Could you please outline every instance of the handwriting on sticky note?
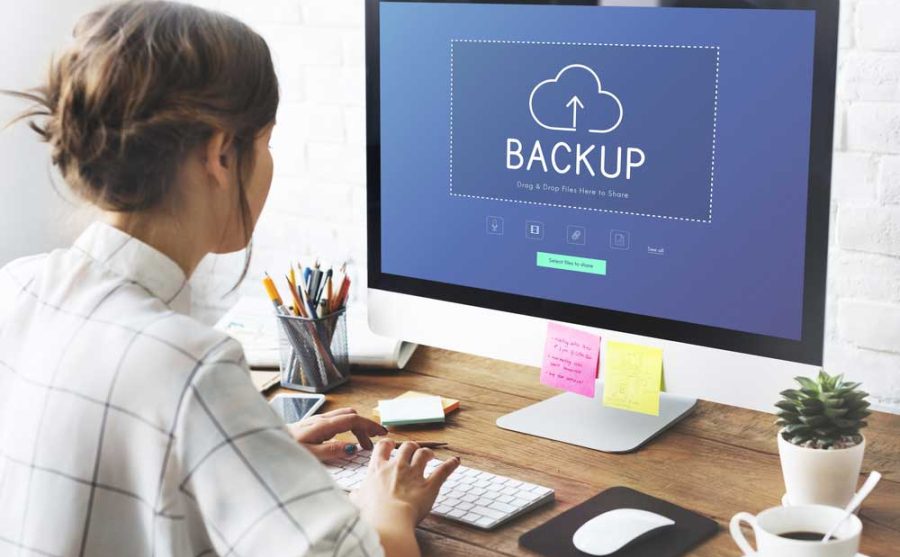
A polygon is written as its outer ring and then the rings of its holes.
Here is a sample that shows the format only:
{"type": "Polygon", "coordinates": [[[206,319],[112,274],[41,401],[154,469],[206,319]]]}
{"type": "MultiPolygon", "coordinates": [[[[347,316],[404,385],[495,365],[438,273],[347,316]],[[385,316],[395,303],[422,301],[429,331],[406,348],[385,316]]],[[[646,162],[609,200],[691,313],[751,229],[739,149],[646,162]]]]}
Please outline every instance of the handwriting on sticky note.
{"type": "Polygon", "coordinates": [[[654,348],[620,342],[608,341],[605,354],[603,402],[604,406],[658,416],[660,392],[662,385],[662,350],[654,348]]]}
{"type": "Polygon", "coordinates": [[[541,376],[541,382],[546,385],[591,397],[595,396],[595,382],[600,350],[600,337],[595,335],[550,322],[548,326],[541,376]]]}

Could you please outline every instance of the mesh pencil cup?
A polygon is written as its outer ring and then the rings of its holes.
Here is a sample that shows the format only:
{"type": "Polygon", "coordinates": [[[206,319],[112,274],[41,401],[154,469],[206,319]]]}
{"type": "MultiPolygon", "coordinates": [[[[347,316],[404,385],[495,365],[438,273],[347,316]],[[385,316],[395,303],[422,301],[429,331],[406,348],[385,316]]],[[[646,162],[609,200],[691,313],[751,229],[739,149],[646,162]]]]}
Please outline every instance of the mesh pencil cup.
{"type": "Polygon", "coordinates": [[[279,346],[281,365],[281,386],[295,390],[319,393],[326,392],[348,381],[350,376],[346,314],[346,309],[341,309],[323,317],[315,319],[286,315],[277,315],[279,326],[279,346]]]}

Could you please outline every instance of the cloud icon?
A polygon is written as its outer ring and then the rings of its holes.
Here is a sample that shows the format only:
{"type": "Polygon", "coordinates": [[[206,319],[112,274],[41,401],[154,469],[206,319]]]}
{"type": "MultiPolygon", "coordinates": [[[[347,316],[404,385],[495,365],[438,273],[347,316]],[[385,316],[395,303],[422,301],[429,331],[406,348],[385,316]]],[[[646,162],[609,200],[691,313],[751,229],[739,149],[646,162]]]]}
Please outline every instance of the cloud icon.
{"type": "Polygon", "coordinates": [[[572,64],[562,68],[555,77],[540,82],[532,89],[529,99],[529,107],[532,117],[537,124],[546,129],[560,131],[575,131],[586,128],[591,133],[603,134],[612,132],[621,124],[624,112],[622,103],[617,96],[607,91],[603,90],[600,79],[596,72],[587,66],[580,64],[572,64]]]}

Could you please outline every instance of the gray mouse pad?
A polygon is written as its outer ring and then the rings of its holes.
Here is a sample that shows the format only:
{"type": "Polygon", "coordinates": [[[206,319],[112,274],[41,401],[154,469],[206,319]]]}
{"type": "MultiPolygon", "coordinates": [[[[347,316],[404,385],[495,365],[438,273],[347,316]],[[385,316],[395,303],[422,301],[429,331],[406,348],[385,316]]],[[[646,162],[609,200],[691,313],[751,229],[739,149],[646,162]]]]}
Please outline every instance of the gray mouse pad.
{"type": "Polygon", "coordinates": [[[521,536],[518,541],[522,547],[546,556],[559,557],[582,557],[588,555],[574,547],[572,538],[577,529],[586,522],[604,512],[620,508],[631,508],[649,511],[670,518],[676,524],[656,534],[627,545],[612,555],[616,557],[679,557],[718,532],[718,524],[713,520],[678,506],[625,487],[615,487],[604,491],[581,504],[565,512],[521,536]]]}

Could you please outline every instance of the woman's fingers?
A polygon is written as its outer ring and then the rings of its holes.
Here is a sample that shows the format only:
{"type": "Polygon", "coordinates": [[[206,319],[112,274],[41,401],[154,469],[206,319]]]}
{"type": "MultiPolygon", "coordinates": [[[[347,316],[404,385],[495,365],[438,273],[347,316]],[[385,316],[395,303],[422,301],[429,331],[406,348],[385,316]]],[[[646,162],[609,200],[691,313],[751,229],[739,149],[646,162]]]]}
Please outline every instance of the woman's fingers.
{"type": "Polygon", "coordinates": [[[396,457],[400,465],[410,465],[413,454],[419,449],[418,443],[407,441],[401,445],[397,453],[396,457]]]}
{"type": "Polygon", "coordinates": [[[394,440],[389,439],[382,439],[374,447],[370,460],[370,468],[379,466],[389,460],[391,453],[395,446],[394,440]]]}
{"type": "Polygon", "coordinates": [[[329,442],[313,444],[305,444],[306,448],[321,461],[327,461],[341,459],[358,453],[358,447],[355,443],[351,443],[338,441],[329,441],[329,442]]]}
{"type": "Polygon", "coordinates": [[[413,455],[411,461],[411,468],[424,476],[425,465],[435,456],[432,450],[427,448],[419,448],[413,455]]]}
{"type": "Polygon", "coordinates": [[[352,429],[352,433],[356,438],[363,449],[370,450],[374,447],[370,437],[367,434],[365,429],[357,427],[352,429]]]}
{"type": "Polygon", "coordinates": [[[442,485],[453,472],[459,467],[461,460],[459,456],[455,456],[444,461],[434,469],[427,479],[428,483],[434,483],[438,486],[442,485]]]}
{"type": "Polygon", "coordinates": [[[325,417],[332,417],[347,414],[357,414],[356,410],[352,408],[342,408],[323,413],[318,416],[325,417]]]}
{"type": "Polygon", "coordinates": [[[386,429],[370,420],[354,413],[346,413],[328,417],[323,415],[320,419],[305,426],[308,430],[310,435],[316,437],[307,441],[312,442],[323,442],[339,434],[351,431],[357,436],[364,448],[371,449],[372,445],[369,437],[376,435],[383,435],[387,433],[386,429]]]}

